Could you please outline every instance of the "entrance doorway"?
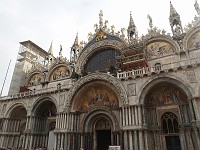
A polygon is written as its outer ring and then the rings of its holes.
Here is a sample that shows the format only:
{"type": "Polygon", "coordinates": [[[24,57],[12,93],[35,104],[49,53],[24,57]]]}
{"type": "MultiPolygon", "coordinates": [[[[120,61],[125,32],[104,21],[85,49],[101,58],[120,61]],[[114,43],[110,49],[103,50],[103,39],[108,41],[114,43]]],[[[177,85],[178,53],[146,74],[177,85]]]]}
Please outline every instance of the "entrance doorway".
{"type": "Polygon", "coordinates": [[[95,144],[94,150],[108,150],[109,146],[109,145],[113,144],[111,142],[111,125],[108,119],[104,118],[105,117],[101,117],[99,118],[98,118],[96,122],[94,132],[95,130],[95,139],[97,139],[93,142],[95,142],[94,146],[95,144]]]}
{"type": "Polygon", "coordinates": [[[111,130],[98,130],[96,131],[97,137],[97,150],[108,150],[109,146],[110,144],[111,146],[111,130]]]}
{"type": "Polygon", "coordinates": [[[181,150],[181,146],[179,136],[167,136],[165,137],[167,150],[181,150]]]}

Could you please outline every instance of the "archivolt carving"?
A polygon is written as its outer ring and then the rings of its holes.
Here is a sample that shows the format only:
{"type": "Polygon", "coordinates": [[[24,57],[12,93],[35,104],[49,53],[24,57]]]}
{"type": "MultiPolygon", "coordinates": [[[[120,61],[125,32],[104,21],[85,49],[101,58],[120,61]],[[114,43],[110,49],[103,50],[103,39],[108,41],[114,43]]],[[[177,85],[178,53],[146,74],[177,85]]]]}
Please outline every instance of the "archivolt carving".
{"type": "Polygon", "coordinates": [[[13,109],[20,106],[20,107],[24,107],[28,113],[27,106],[24,102],[16,102],[18,103],[15,102],[11,104],[8,108],[5,114],[5,117],[9,117],[9,116],[13,109]]]}
{"type": "Polygon", "coordinates": [[[72,103],[73,96],[74,96],[76,92],[80,87],[86,83],[91,81],[94,80],[102,80],[107,82],[113,85],[116,89],[119,94],[120,98],[119,96],[119,103],[120,101],[122,106],[123,105],[128,104],[126,91],[125,90],[122,84],[114,77],[110,75],[103,73],[94,73],[90,75],[88,75],[86,76],[77,81],[73,87],[69,90],[67,98],[65,102],[65,109],[67,109],[72,103]]]}
{"type": "Polygon", "coordinates": [[[111,122],[113,127],[113,131],[118,130],[119,130],[119,124],[117,119],[115,115],[111,110],[110,112],[110,109],[106,107],[97,107],[91,110],[86,114],[85,115],[82,120],[81,123],[84,126],[81,126],[80,131],[85,131],[87,132],[92,130],[92,126],[95,120],[92,119],[97,119],[98,117],[102,117],[106,118],[107,119],[111,122]],[[95,116],[99,116],[97,117],[95,116]]]}
{"type": "Polygon", "coordinates": [[[36,100],[33,104],[32,108],[31,109],[31,113],[33,113],[34,115],[35,111],[39,105],[43,102],[48,100],[49,101],[53,102],[55,104],[57,111],[59,111],[58,107],[59,109],[57,102],[55,98],[51,96],[42,96],[36,100]]]}
{"type": "Polygon", "coordinates": [[[125,43],[122,43],[118,41],[114,40],[103,40],[101,41],[100,41],[96,43],[95,43],[83,51],[80,55],[77,62],[76,67],[76,71],[80,73],[83,67],[86,63],[88,58],[96,49],[100,48],[102,49],[104,47],[112,47],[118,50],[120,50],[127,46],[125,43]]]}
{"type": "Polygon", "coordinates": [[[140,104],[144,104],[145,102],[145,98],[147,94],[151,89],[152,88],[157,84],[161,82],[166,82],[171,83],[182,89],[185,93],[187,95],[188,99],[190,99],[194,96],[194,92],[190,86],[190,85],[186,83],[180,79],[169,77],[163,76],[159,76],[161,77],[157,77],[150,79],[152,80],[149,80],[145,83],[143,85],[140,89],[139,91],[142,91],[137,95],[139,95],[138,99],[140,104]]]}

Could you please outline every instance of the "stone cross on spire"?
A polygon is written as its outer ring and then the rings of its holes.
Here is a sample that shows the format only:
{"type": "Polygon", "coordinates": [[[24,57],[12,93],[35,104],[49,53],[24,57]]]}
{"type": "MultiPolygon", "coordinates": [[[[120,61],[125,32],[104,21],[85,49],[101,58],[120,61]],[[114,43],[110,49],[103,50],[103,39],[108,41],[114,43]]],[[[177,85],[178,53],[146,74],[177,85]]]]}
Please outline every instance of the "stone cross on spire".
{"type": "Polygon", "coordinates": [[[101,28],[102,30],[103,26],[103,12],[104,11],[100,10],[99,17],[99,28],[101,28]]]}

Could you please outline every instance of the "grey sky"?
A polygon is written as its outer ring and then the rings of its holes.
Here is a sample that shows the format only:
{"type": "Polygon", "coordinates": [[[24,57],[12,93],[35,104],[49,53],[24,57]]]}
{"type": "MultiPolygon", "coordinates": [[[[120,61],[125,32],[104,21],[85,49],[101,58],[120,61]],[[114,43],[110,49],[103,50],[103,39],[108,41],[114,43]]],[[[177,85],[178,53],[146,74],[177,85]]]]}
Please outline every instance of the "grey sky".
{"type": "MultiPolygon", "coordinates": [[[[19,42],[30,40],[44,49],[48,51],[51,41],[53,40],[54,55],[57,57],[60,43],[63,48],[63,55],[68,58],[70,50],[77,32],[79,35],[79,40],[87,41],[87,36],[89,32],[94,32],[93,25],[98,22],[98,15],[100,10],[103,10],[104,15],[102,19],[110,21],[108,26],[115,25],[117,31],[124,27],[124,29],[128,27],[130,11],[132,11],[132,15],[140,36],[147,33],[148,23],[147,14],[150,14],[153,20],[153,25],[158,27],[160,29],[164,29],[171,33],[169,21],[170,0],[1,0],[0,3],[0,68],[0,89],[1,89],[6,72],[7,67],[10,59],[12,60],[6,83],[4,90],[3,95],[7,94],[19,48],[19,42]]],[[[197,14],[194,8],[195,0],[171,0],[177,12],[180,14],[183,27],[184,27],[193,20],[194,16],[197,14]]]]}

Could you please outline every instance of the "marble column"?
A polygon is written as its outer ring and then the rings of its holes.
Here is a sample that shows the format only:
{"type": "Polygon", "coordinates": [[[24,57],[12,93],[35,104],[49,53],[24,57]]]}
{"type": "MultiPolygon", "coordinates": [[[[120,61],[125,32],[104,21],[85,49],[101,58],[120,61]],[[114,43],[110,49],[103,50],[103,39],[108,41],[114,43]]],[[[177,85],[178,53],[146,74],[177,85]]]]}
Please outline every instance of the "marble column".
{"type": "Polygon", "coordinates": [[[123,143],[124,147],[124,150],[128,150],[128,141],[127,143],[128,140],[127,135],[127,131],[124,131],[124,145],[123,143]]]}
{"type": "Polygon", "coordinates": [[[200,120],[200,112],[198,104],[197,106],[197,102],[199,99],[194,98],[196,99],[192,99],[192,101],[195,113],[196,119],[196,120],[200,120]]]}
{"type": "Polygon", "coordinates": [[[193,119],[190,121],[195,121],[195,117],[196,119],[194,112],[193,103],[192,105],[192,100],[189,100],[189,107],[191,115],[191,119],[193,119]]]}
{"type": "Polygon", "coordinates": [[[139,132],[139,144],[140,150],[144,150],[144,144],[143,131],[141,129],[139,132]]]}
{"type": "Polygon", "coordinates": [[[133,150],[133,142],[132,135],[132,131],[128,131],[129,135],[129,150],[133,150]]]}
{"type": "Polygon", "coordinates": [[[134,131],[134,150],[139,150],[139,149],[138,145],[139,147],[138,143],[139,145],[138,140],[137,131],[134,131]]]}
{"type": "Polygon", "coordinates": [[[179,133],[180,139],[180,141],[182,149],[185,150],[187,149],[186,144],[186,140],[184,134],[184,130],[185,129],[181,128],[179,130],[180,135],[179,133]]]}
{"type": "Polygon", "coordinates": [[[148,141],[148,131],[146,129],[144,132],[145,135],[144,135],[145,149],[145,150],[149,150],[149,146],[150,144],[148,141]]]}

